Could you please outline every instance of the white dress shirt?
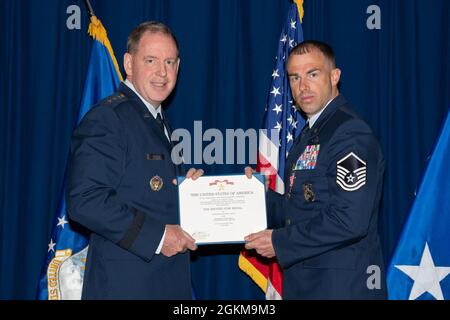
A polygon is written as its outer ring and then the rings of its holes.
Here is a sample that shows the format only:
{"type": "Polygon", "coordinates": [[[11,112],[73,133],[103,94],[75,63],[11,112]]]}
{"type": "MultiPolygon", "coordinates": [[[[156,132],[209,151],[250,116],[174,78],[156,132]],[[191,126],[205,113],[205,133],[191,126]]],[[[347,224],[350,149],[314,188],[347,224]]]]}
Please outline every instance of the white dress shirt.
{"type": "Polygon", "coordinates": [[[319,112],[315,114],[308,119],[309,124],[309,128],[312,128],[314,124],[326,108],[335,98],[332,98],[332,99],[328,101],[323,109],[319,112]]]}

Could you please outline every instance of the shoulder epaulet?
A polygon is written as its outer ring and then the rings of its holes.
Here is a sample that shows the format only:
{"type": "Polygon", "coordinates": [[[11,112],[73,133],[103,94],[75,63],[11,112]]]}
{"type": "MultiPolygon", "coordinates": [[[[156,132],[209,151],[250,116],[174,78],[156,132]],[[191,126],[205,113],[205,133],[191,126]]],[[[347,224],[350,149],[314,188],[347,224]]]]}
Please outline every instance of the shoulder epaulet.
{"type": "Polygon", "coordinates": [[[113,106],[113,105],[117,105],[119,104],[127,99],[126,97],[123,93],[117,92],[112,95],[108,97],[105,98],[101,103],[101,104],[113,106]]]}

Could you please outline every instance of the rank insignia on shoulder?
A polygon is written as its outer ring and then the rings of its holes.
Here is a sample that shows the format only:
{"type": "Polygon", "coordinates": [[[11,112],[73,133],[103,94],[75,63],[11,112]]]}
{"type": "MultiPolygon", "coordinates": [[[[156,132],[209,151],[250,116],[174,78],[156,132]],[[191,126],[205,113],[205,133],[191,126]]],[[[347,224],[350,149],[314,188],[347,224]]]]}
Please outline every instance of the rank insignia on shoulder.
{"type": "Polygon", "coordinates": [[[352,152],[338,161],[337,162],[337,173],[336,182],[343,190],[348,191],[355,191],[359,189],[366,184],[366,163],[357,156],[352,152]]]}
{"type": "Polygon", "coordinates": [[[163,182],[162,178],[156,175],[157,176],[152,177],[149,183],[150,186],[153,191],[157,191],[161,190],[163,186],[163,182]]]}
{"type": "Polygon", "coordinates": [[[124,94],[120,93],[121,94],[114,94],[107,98],[106,97],[106,102],[109,104],[116,103],[120,101],[125,99],[126,98],[124,94]]]}

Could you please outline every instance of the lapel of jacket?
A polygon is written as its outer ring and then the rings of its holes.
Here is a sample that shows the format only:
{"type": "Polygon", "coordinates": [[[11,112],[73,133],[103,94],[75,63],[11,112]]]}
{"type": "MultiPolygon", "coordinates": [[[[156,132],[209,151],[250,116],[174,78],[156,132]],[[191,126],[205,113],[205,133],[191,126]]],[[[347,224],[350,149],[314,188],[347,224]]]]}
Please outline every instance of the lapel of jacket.
{"type": "MultiPolygon", "coordinates": [[[[119,91],[129,98],[132,103],[131,104],[137,113],[139,114],[146,125],[145,127],[148,128],[149,132],[152,136],[157,136],[170,153],[172,147],[171,143],[167,138],[165,134],[161,129],[158,124],[156,120],[141,100],[128,86],[123,83],[121,83],[119,87],[119,91]]],[[[165,117],[163,117],[165,124],[170,136],[169,127],[165,117]]]]}
{"type": "Polygon", "coordinates": [[[345,97],[339,94],[326,108],[320,116],[316,121],[311,129],[303,135],[298,137],[294,143],[294,144],[289,152],[289,156],[286,161],[285,174],[285,184],[292,171],[292,167],[295,163],[300,155],[302,154],[308,144],[309,145],[320,144],[319,138],[319,134],[321,129],[337,110],[342,106],[347,104],[345,97]]]}
{"type": "Polygon", "coordinates": [[[326,108],[314,124],[310,131],[310,135],[306,138],[308,143],[313,144],[320,144],[319,138],[319,134],[322,128],[338,109],[342,106],[347,104],[347,101],[343,95],[338,95],[326,108]]]}

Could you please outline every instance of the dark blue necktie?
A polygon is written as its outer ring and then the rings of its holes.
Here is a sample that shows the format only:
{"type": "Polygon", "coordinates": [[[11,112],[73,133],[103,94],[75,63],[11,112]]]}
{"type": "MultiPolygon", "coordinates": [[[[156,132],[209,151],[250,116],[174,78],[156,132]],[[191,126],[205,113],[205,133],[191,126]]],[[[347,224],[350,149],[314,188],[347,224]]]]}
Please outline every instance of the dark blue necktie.
{"type": "Polygon", "coordinates": [[[302,129],[301,133],[301,137],[303,138],[308,134],[310,130],[309,122],[308,120],[305,124],[305,125],[302,129]]]}
{"type": "Polygon", "coordinates": [[[299,144],[301,140],[303,140],[308,134],[310,130],[309,123],[308,121],[307,121],[301,131],[299,135],[295,140],[293,145],[295,146],[299,144]]]}
{"type": "Polygon", "coordinates": [[[161,113],[157,113],[156,121],[157,121],[159,126],[164,134],[165,134],[164,125],[163,119],[162,118],[161,113]]]}

